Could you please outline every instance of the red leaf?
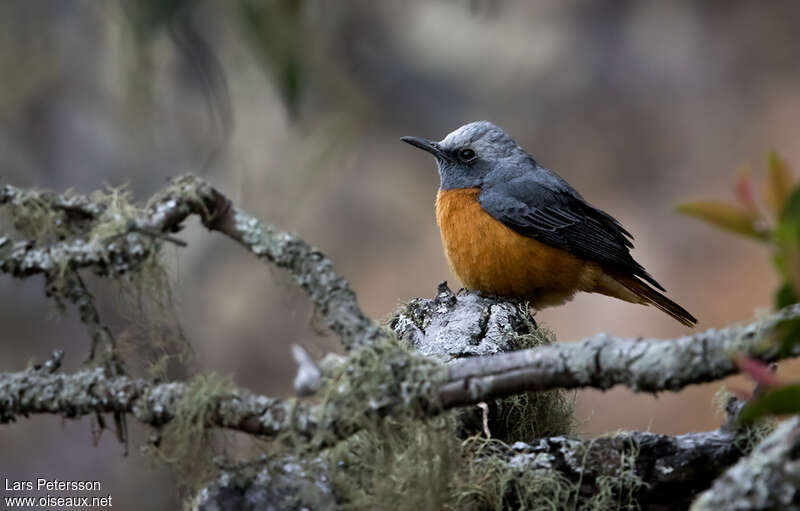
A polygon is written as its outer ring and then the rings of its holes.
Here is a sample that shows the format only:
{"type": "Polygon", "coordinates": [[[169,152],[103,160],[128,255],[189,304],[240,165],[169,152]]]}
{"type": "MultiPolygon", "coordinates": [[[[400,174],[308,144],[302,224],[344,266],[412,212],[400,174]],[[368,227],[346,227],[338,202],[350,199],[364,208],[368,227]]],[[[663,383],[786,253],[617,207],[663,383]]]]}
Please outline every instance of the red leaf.
{"type": "Polygon", "coordinates": [[[741,373],[747,374],[760,385],[766,387],[776,387],[781,385],[781,383],[770,366],[758,360],[744,356],[736,356],[735,361],[741,373]]]}
{"type": "Polygon", "coordinates": [[[737,178],[734,189],[736,197],[740,205],[746,210],[757,214],[758,208],[755,200],[755,196],[753,184],[751,177],[748,172],[741,172],[737,178]]]}

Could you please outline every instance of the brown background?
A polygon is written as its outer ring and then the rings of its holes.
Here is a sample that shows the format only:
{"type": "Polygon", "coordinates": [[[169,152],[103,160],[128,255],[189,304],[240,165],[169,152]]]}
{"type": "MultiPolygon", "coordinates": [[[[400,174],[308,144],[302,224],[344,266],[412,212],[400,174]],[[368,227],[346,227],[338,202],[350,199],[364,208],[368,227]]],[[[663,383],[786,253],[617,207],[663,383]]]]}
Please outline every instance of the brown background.
{"type": "MultiPolygon", "coordinates": [[[[128,182],[138,198],[146,198],[171,176],[186,172],[202,173],[245,209],[284,229],[295,231],[330,255],[372,317],[385,317],[405,299],[432,295],[439,279],[459,285],[446,266],[432,212],[438,180],[432,159],[397,140],[409,134],[438,139],[465,122],[488,118],[504,127],[543,164],[560,173],[591,202],[616,216],[636,236],[635,256],[706,329],[748,319],[769,308],[776,279],[765,247],[721,233],[671,212],[676,201],[691,197],[729,198],[736,170],[748,165],[758,174],[773,146],[792,164],[800,162],[797,134],[800,127],[798,2],[589,2],[557,0],[533,2],[300,2],[297,16],[277,9],[270,17],[274,41],[266,52],[255,51],[236,14],[236,2],[208,2],[188,8],[192,22],[218,59],[227,88],[205,86],[194,60],[179,51],[164,29],[137,36],[128,3],[19,0],[0,3],[0,174],[10,184],[82,191],[128,182]],[[290,108],[281,94],[279,67],[287,62],[301,70],[299,102],[290,108]],[[215,114],[228,100],[234,122],[226,127],[215,114]],[[206,167],[207,155],[222,143],[223,152],[206,167]]],[[[335,339],[317,334],[306,297],[279,272],[267,269],[238,247],[194,224],[180,236],[190,243],[186,250],[167,249],[181,318],[202,369],[232,375],[236,383],[257,392],[288,395],[294,370],[287,346],[300,342],[316,357],[337,348],[335,339]]],[[[114,499],[114,509],[172,509],[176,505],[172,476],[137,453],[146,432],[136,429],[129,459],[110,433],[92,448],[89,422],[36,417],[0,429],[0,477],[98,479],[114,499]]],[[[43,298],[41,280],[19,282],[0,277],[0,371],[16,371],[59,346],[67,351],[64,371],[79,369],[88,352],[88,337],[72,311],[61,317],[43,298]]],[[[578,411],[582,434],[593,435],[628,427],[674,434],[718,425],[711,402],[716,383],[656,397],[623,390],[579,392],[578,411]]],[[[564,342],[602,331],[628,336],[679,336],[690,332],[660,312],[588,294],[564,306],[540,312],[539,318],[564,342]]],[[[110,293],[100,290],[104,313],[121,329],[110,293]]]]}

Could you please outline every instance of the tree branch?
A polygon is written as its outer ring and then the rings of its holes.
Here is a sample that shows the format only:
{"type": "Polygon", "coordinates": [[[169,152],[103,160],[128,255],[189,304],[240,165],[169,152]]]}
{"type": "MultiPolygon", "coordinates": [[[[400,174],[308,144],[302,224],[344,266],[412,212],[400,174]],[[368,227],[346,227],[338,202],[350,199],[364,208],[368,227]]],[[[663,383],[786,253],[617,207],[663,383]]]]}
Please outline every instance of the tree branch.
{"type": "Polygon", "coordinates": [[[264,259],[287,271],[309,295],[318,312],[325,318],[328,326],[339,336],[347,349],[360,345],[368,344],[380,336],[380,329],[364,314],[346,280],[337,274],[330,259],[321,252],[293,234],[275,228],[233,206],[227,198],[207,183],[191,175],[187,175],[173,180],[172,186],[154,198],[149,205],[148,227],[164,232],[176,231],[189,213],[199,214],[206,228],[220,232],[243,245],[260,259],[264,259]]]}
{"type": "MultiPolygon", "coordinates": [[[[76,223],[75,235],[62,236],[46,246],[0,237],[0,270],[16,277],[44,274],[48,288],[75,302],[95,341],[113,348],[113,338],[97,317],[97,312],[77,270],[87,268],[102,276],[119,276],[136,268],[176,232],[190,215],[197,214],[205,226],[237,241],[258,257],[286,270],[309,295],[318,312],[351,352],[343,381],[323,404],[261,396],[235,388],[202,400],[204,425],[271,437],[289,431],[322,447],[351,435],[369,421],[405,408],[430,417],[448,409],[524,392],[585,387],[605,389],[621,383],[636,391],[678,390],[688,385],[716,380],[737,372],[732,355],[741,354],[769,362],[780,358],[776,344],[768,339],[782,322],[800,318],[800,305],[790,306],[759,322],[704,332],[672,340],[619,338],[601,334],[573,343],[550,344],[518,350],[543,333],[535,327],[524,305],[472,293],[455,295],[443,284],[433,300],[414,300],[389,324],[398,337],[409,340],[417,352],[445,364],[440,384],[436,365],[404,350],[362,312],[351,289],[324,254],[290,233],[281,231],[234,207],[224,195],[197,177],[179,177],[130,218],[112,218],[116,230],[103,237],[90,228],[120,214],[83,196],[30,192],[7,186],[0,189],[0,204],[34,202],[60,212],[62,220],[76,223]],[[344,399],[362,403],[349,409],[344,399]],[[380,385],[365,385],[379,377],[380,385]]],[[[500,455],[509,469],[527,471],[556,469],[586,496],[598,490],[602,477],[632,477],[633,491],[655,506],[680,487],[689,497],[741,455],[734,430],[726,426],[717,431],[669,437],[636,431],[590,441],[559,437],[515,444],[500,455]]],[[[64,375],[38,370],[0,374],[0,423],[30,414],[48,413],[71,417],[103,413],[130,414],[142,423],[158,428],[176,419],[182,401],[193,397],[192,383],[154,383],[125,376],[110,357],[105,367],[64,375]]],[[[744,460],[714,485],[734,503],[743,480],[751,479],[755,490],[767,489],[767,505],[796,503],[796,496],[787,489],[799,485],[796,467],[797,420],[760,446],[757,455],[744,460]],[[783,491],[772,496],[771,485],[783,491]]],[[[299,387],[313,391],[321,377],[314,364],[300,353],[307,374],[299,387]]],[[[713,506],[719,496],[705,497],[713,506]]]]}
{"type": "MultiPolygon", "coordinates": [[[[148,257],[159,246],[152,234],[159,233],[166,235],[181,230],[183,221],[193,214],[199,215],[204,225],[227,236],[243,245],[255,255],[287,271],[309,295],[317,310],[347,348],[369,343],[380,335],[380,330],[360,309],[355,294],[344,279],[336,273],[329,258],[293,234],[279,230],[234,207],[226,197],[203,180],[187,174],[173,180],[170,185],[153,197],[138,217],[128,219],[122,231],[105,238],[78,236],[40,247],[33,241],[12,242],[6,237],[0,237],[0,270],[20,279],[43,273],[51,282],[66,268],[73,270],[89,268],[100,276],[116,276],[129,272],[148,257]]],[[[29,202],[33,201],[72,215],[82,222],[99,222],[108,209],[106,205],[95,203],[83,196],[30,191],[5,186],[0,189],[0,204],[29,202]]]]}
{"type": "Polygon", "coordinates": [[[442,406],[446,408],[467,405],[522,392],[591,387],[601,389],[622,385],[642,392],[676,391],[689,385],[718,380],[738,372],[733,356],[744,355],[767,362],[797,356],[797,353],[779,354],[777,344],[770,338],[783,322],[800,318],[800,304],[792,305],[759,321],[716,330],[712,329],[676,339],[620,338],[601,333],[576,342],[560,342],[520,350],[520,338],[541,334],[531,323],[526,306],[472,292],[455,294],[442,282],[434,299],[414,299],[395,315],[389,325],[398,337],[408,340],[417,352],[446,363],[448,374],[439,392],[442,406]]]}
{"type": "Polygon", "coordinates": [[[599,334],[577,342],[560,343],[486,357],[467,358],[450,364],[448,381],[440,390],[441,404],[446,407],[475,403],[520,392],[589,387],[607,389],[615,385],[624,385],[635,391],[653,392],[678,390],[689,385],[718,380],[739,371],[732,357],[739,354],[769,362],[798,354],[780,355],[777,344],[767,339],[783,321],[800,318],[800,305],[796,304],[785,308],[765,319],[742,326],[733,326],[718,330],[713,329],[676,339],[628,339],[599,334]]]}
{"type": "MultiPolygon", "coordinates": [[[[189,384],[179,383],[154,384],[145,380],[121,376],[109,377],[104,368],[96,368],[65,375],[33,370],[0,374],[0,423],[7,423],[32,414],[54,414],[69,418],[101,413],[127,413],[143,424],[155,427],[161,427],[175,418],[176,404],[186,395],[189,384]]],[[[315,406],[253,394],[237,388],[226,395],[216,396],[212,409],[207,411],[207,427],[221,427],[257,435],[275,435],[292,427],[295,432],[308,438],[316,431],[315,406]]]]}
{"type": "Polygon", "coordinates": [[[724,509],[749,510],[778,509],[800,509],[800,418],[794,417],[780,424],[772,433],[756,446],[752,453],[731,467],[703,493],[698,498],[691,509],[695,511],[715,511],[724,509]]]}
{"type": "MultiPolygon", "coordinates": [[[[698,491],[707,488],[718,475],[742,456],[742,433],[724,427],[713,431],[685,434],[674,437],[646,432],[623,432],[590,440],[559,436],[528,442],[518,442],[511,446],[495,442],[481,447],[478,439],[471,470],[491,480],[492,474],[505,473],[505,500],[520,508],[522,503],[514,501],[514,495],[525,494],[534,490],[519,487],[537,480],[560,485],[560,490],[544,485],[542,491],[551,491],[540,500],[553,499],[548,507],[584,509],[626,508],[626,498],[639,509],[668,510],[687,508],[698,491]]],[[[256,508],[268,504],[288,503],[297,508],[336,509],[337,496],[331,484],[332,474],[324,456],[304,462],[290,456],[285,459],[262,459],[256,464],[227,468],[198,494],[194,509],[203,510],[240,508],[244,502],[256,508]]],[[[734,414],[739,406],[732,405],[728,409],[734,414]]],[[[456,473],[455,478],[467,477],[465,473],[456,473]]],[[[735,422],[735,417],[729,416],[729,423],[735,422]]]]}

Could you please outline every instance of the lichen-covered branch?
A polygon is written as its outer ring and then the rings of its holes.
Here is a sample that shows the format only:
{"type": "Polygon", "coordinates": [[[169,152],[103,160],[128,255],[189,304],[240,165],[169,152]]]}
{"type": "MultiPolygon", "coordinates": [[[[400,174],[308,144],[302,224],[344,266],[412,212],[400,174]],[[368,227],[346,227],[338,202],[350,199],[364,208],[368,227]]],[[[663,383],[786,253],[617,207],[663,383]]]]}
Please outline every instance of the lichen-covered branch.
{"type": "Polygon", "coordinates": [[[275,437],[282,434],[312,442],[316,446],[330,445],[359,431],[365,422],[379,420],[393,412],[418,410],[420,415],[436,413],[428,408],[434,400],[436,365],[429,361],[412,355],[395,342],[385,339],[373,345],[352,350],[345,365],[322,369],[328,379],[337,378],[322,403],[287,398],[283,399],[257,395],[208,375],[200,375],[186,382],[159,383],[114,374],[107,368],[88,369],[71,374],[53,374],[36,371],[0,373],[0,424],[35,414],[52,414],[70,418],[103,413],[128,414],[141,423],[158,428],[176,420],[202,420],[198,428],[225,428],[258,436],[275,437]]]}
{"type": "MultiPolygon", "coordinates": [[[[385,331],[362,312],[351,289],[324,254],[290,233],[283,232],[234,207],[228,198],[202,180],[188,175],[175,179],[141,208],[134,208],[115,193],[100,198],[22,190],[10,186],[0,187],[0,204],[18,209],[16,228],[27,241],[0,236],[0,270],[17,278],[44,275],[47,293],[76,304],[95,344],[106,346],[105,367],[55,375],[60,355],[40,369],[0,374],[0,424],[33,414],[57,414],[68,418],[105,413],[132,417],[163,432],[225,428],[260,436],[282,436],[280,444],[310,447],[302,460],[296,455],[264,479],[263,473],[231,490],[224,477],[206,489],[210,509],[255,488],[258,495],[302,497],[310,487],[324,492],[309,506],[315,508],[340,501],[327,469],[327,459],[349,471],[343,456],[322,459],[322,452],[335,453],[337,444],[368,449],[349,461],[355,465],[379,451],[386,454],[365,470],[379,479],[390,450],[407,449],[411,459],[437,458],[442,465],[431,469],[429,478],[438,477],[442,467],[451,471],[442,488],[458,488],[463,475],[481,489],[488,473],[497,471],[495,497],[513,508],[556,502],[571,507],[644,506],[656,510],[663,504],[685,506],[725,468],[742,456],[744,448],[734,415],[742,403],[731,405],[727,422],[720,430],[671,437],[635,431],[587,441],[529,430],[510,446],[493,440],[473,451],[456,437],[471,434],[468,411],[442,413],[449,409],[481,403],[483,435],[499,439],[498,424],[508,423],[500,397],[583,387],[606,388],[623,384],[636,391],[657,392],[720,379],[736,372],[735,354],[771,362],[782,356],[770,338],[782,322],[800,318],[800,304],[788,307],[760,321],[673,339],[625,339],[601,334],[573,343],[553,343],[551,336],[535,325],[525,304],[472,293],[453,294],[443,282],[433,300],[414,299],[396,314],[385,331]],[[126,376],[115,352],[112,332],[102,324],[79,270],[86,268],[103,277],[120,277],[146,265],[164,241],[182,243],[172,236],[191,215],[197,215],[205,226],[238,242],[259,258],[286,270],[309,295],[316,309],[350,352],[341,363],[316,365],[300,348],[294,351],[301,369],[295,386],[306,395],[325,390],[325,398],[312,401],[260,396],[205,375],[184,383],[158,383],[126,376]],[[432,433],[425,421],[447,423],[432,433]],[[390,432],[401,425],[414,431],[390,432]],[[440,435],[426,444],[420,437],[440,435]],[[385,435],[395,435],[387,449],[385,435]],[[394,336],[411,344],[412,352],[394,336]],[[444,447],[435,457],[429,450],[444,447]]],[[[798,426],[795,418],[714,484],[717,493],[706,493],[697,506],[729,508],[731,503],[754,502],[753,508],[796,505],[798,426]]],[[[452,496],[455,502],[472,499],[474,486],[452,496]]],[[[536,421],[517,417],[512,422],[536,421]]]]}
{"type": "Polygon", "coordinates": [[[609,500],[625,503],[625,494],[642,509],[657,510],[685,509],[698,492],[708,487],[723,470],[742,456],[742,450],[735,433],[716,430],[680,435],[674,437],[647,432],[623,432],[610,436],[587,440],[563,437],[547,438],[529,444],[520,442],[511,446],[506,455],[507,463],[517,473],[540,470],[555,470],[574,484],[580,481],[579,498],[588,499],[606,490],[602,486],[614,480],[618,495],[608,495],[609,500]]]}
{"type": "MultiPolygon", "coordinates": [[[[186,396],[191,383],[152,383],[145,380],[121,376],[111,377],[103,367],[67,374],[54,374],[33,370],[0,374],[0,423],[5,423],[34,414],[52,414],[72,418],[101,413],[127,413],[143,424],[155,427],[163,426],[175,418],[178,403],[186,396]]],[[[316,431],[316,423],[312,420],[318,415],[310,410],[311,405],[257,395],[235,388],[229,393],[215,397],[213,405],[206,411],[207,427],[221,427],[258,435],[273,435],[291,429],[302,436],[309,436],[316,431]]]]}
{"type": "Polygon", "coordinates": [[[321,252],[293,234],[279,230],[233,206],[227,198],[207,183],[193,176],[187,175],[174,180],[171,186],[155,197],[148,206],[147,227],[163,232],[174,232],[190,213],[198,214],[207,228],[220,232],[245,246],[255,255],[287,271],[309,295],[313,303],[328,325],[341,339],[346,348],[367,344],[380,335],[380,330],[362,311],[347,281],[337,274],[330,259],[321,252]]]}
{"type": "Polygon", "coordinates": [[[607,389],[615,385],[624,385],[636,391],[653,392],[678,390],[689,385],[718,380],[738,372],[734,357],[742,354],[768,362],[779,359],[777,344],[770,338],[780,324],[800,317],[800,304],[796,304],[755,322],[702,332],[675,339],[621,338],[602,333],[576,342],[561,342],[520,350],[520,337],[543,334],[528,318],[527,307],[472,292],[455,294],[442,282],[434,299],[414,299],[395,315],[389,324],[398,337],[409,341],[416,351],[446,363],[448,374],[439,394],[443,408],[462,406],[522,392],[589,387],[607,389]]]}
{"type": "Polygon", "coordinates": [[[752,453],[731,467],[704,492],[698,498],[691,509],[695,511],[782,509],[800,509],[800,418],[794,417],[780,424],[774,431],[756,446],[752,453]]]}
{"type": "Polygon", "coordinates": [[[13,242],[7,237],[0,237],[0,270],[20,279],[42,273],[52,282],[66,270],[73,271],[88,267],[100,276],[115,276],[127,273],[147,259],[163,239],[172,240],[169,234],[181,230],[183,221],[193,214],[199,215],[204,225],[233,239],[248,248],[253,254],[287,271],[306,292],[331,329],[340,336],[346,348],[370,342],[380,335],[378,327],[362,312],[348,283],[334,271],[332,263],[324,254],[291,233],[281,231],[234,207],[226,197],[203,180],[187,174],[173,180],[169,186],[154,196],[144,209],[127,211],[132,215],[126,218],[125,212],[111,211],[108,204],[95,202],[83,196],[55,194],[23,190],[8,186],[0,188],[0,204],[35,205],[35,212],[48,208],[65,213],[68,217],[53,219],[60,224],[73,222],[89,223],[75,235],[43,245],[42,240],[13,242]],[[95,222],[114,223],[114,229],[105,229],[105,236],[97,233],[95,222]]]}
{"type": "Polygon", "coordinates": [[[22,189],[9,185],[5,185],[0,188],[0,205],[10,204],[39,203],[70,214],[87,219],[96,219],[104,212],[105,206],[83,195],[75,194],[56,194],[52,192],[22,189]]]}
{"type": "MultiPolygon", "coordinates": [[[[431,477],[443,480],[445,489],[436,489],[435,483],[425,487],[413,487],[413,498],[425,502],[425,492],[448,491],[438,498],[447,503],[446,509],[497,509],[502,502],[503,509],[634,509],[667,510],[687,508],[697,493],[708,487],[717,476],[742,456],[746,449],[746,432],[723,427],[713,431],[686,434],[673,437],[646,432],[623,432],[590,440],[560,436],[509,445],[477,438],[443,447],[461,449],[450,461],[437,469],[426,466],[394,467],[396,493],[402,493],[404,478],[416,471],[432,471],[431,477]]],[[[240,508],[245,502],[254,508],[273,506],[290,508],[337,509],[337,504],[351,504],[341,471],[359,471],[329,452],[309,460],[302,460],[290,454],[284,458],[262,459],[258,463],[224,469],[222,474],[202,489],[194,500],[193,509],[206,510],[240,508]]],[[[360,501],[356,507],[379,507],[381,500],[376,498],[376,502],[360,501]]],[[[391,445],[391,449],[405,449],[401,441],[391,445]]],[[[440,452],[429,452],[429,457],[442,456],[440,452]]],[[[418,446],[427,450],[433,446],[418,446]]]]}
{"type": "MultiPolygon", "coordinates": [[[[694,433],[673,437],[642,432],[627,432],[591,440],[562,437],[553,437],[507,446],[497,443],[488,451],[478,451],[469,469],[475,471],[502,471],[508,474],[507,484],[538,477],[551,480],[556,473],[561,498],[589,500],[602,493],[611,503],[627,497],[654,510],[661,503],[675,504],[678,497],[686,505],[695,493],[707,487],[718,474],[742,455],[743,445],[741,433],[728,426],[711,432],[694,433]]],[[[99,413],[124,412],[145,424],[158,428],[178,419],[175,412],[193,391],[191,383],[170,383],[156,384],[123,376],[109,378],[103,368],[81,371],[71,375],[51,374],[49,369],[44,368],[0,375],[0,423],[36,413],[51,413],[70,418],[99,413]]],[[[337,427],[335,420],[324,419],[320,405],[269,398],[230,387],[210,401],[205,396],[206,408],[202,414],[208,427],[221,427],[258,435],[289,433],[311,440],[324,428],[337,427]]],[[[241,477],[220,479],[203,492],[205,505],[211,505],[210,499],[236,499],[245,494],[282,495],[289,486],[299,490],[327,481],[297,464],[290,472],[279,477],[275,471],[269,479],[241,481],[241,477]],[[214,485],[228,485],[236,479],[236,487],[222,491],[214,485]],[[313,479],[303,482],[305,476],[313,479]]],[[[356,430],[333,432],[321,445],[332,445],[331,439],[342,438],[356,430]]],[[[356,421],[376,420],[378,418],[355,417],[356,421]]],[[[729,406],[729,412],[734,415],[738,406],[729,406]]]]}
{"type": "Polygon", "coordinates": [[[440,389],[441,405],[448,407],[478,402],[519,392],[588,387],[607,389],[615,385],[624,385],[635,391],[655,392],[662,391],[676,391],[689,385],[713,381],[738,372],[734,359],[735,355],[745,355],[767,362],[775,361],[780,357],[777,345],[769,337],[780,323],[800,317],[800,304],[788,307],[762,320],[741,326],[733,326],[717,330],[712,329],[676,339],[624,339],[605,334],[599,334],[577,342],[565,342],[486,357],[467,358],[450,364],[448,382],[440,389]]]}

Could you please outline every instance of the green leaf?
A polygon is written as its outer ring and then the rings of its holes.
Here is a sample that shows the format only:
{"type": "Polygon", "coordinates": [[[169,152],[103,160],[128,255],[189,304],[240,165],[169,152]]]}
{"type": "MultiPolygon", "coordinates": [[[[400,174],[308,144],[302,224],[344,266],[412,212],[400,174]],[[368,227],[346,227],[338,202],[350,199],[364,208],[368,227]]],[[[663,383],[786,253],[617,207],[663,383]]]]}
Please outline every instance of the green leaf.
{"type": "Polygon", "coordinates": [[[789,194],[780,217],[779,217],[781,221],[785,221],[794,220],[800,222],[800,186],[796,186],[789,194]]]}
{"type": "Polygon", "coordinates": [[[800,296],[800,187],[793,191],[785,205],[783,212],[778,223],[773,230],[774,249],[773,260],[783,280],[787,285],[792,286],[794,297],[800,296]]]}
{"type": "Polygon", "coordinates": [[[798,344],[800,344],[800,319],[796,318],[780,322],[775,328],[776,335],[779,342],[779,351],[782,356],[787,357],[794,355],[796,352],[798,344]]]}
{"type": "Polygon", "coordinates": [[[769,415],[789,414],[800,413],[800,384],[792,384],[769,391],[746,404],[740,413],[739,420],[741,424],[751,424],[759,419],[769,415]]]}
{"type": "Polygon", "coordinates": [[[768,159],[768,176],[764,187],[763,194],[764,201],[773,213],[776,218],[780,218],[784,210],[787,200],[792,192],[794,179],[785,161],[780,158],[774,150],[770,152],[768,159]]]}
{"type": "Polygon", "coordinates": [[[729,204],[717,201],[704,201],[683,202],[676,207],[676,211],[691,217],[697,218],[722,229],[760,240],[769,240],[769,232],[758,227],[759,216],[754,212],[729,204]]]}
{"type": "Polygon", "coordinates": [[[790,282],[784,282],[776,292],[774,297],[776,309],[781,309],[787,306],[797,303],[798,299],[793,287],[790,282]]]}

